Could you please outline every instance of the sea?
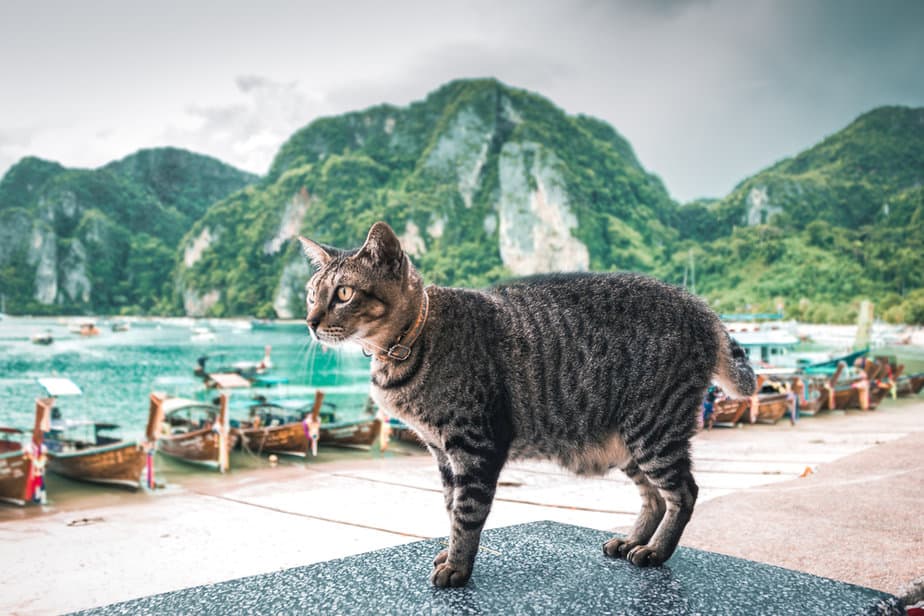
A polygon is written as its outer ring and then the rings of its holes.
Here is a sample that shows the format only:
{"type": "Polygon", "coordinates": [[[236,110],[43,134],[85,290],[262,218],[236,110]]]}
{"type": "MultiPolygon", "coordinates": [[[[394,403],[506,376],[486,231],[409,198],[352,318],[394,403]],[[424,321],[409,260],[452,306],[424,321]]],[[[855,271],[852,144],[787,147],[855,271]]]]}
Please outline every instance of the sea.
{"type": "Polygon", "coordinates": [[[327,349],[312,341],[303,323],[270,323],[239,320],[145,319],[128,320],[128,331],[113,331],[114,320],[96,319],[97,335],[83,336],[75,330],[84,319],[5,317],[0,321],[0,426],[32,430],[36,398],[46,395],[38,379],[45,377],[66,377],[75,383],[83,394],[57,398],[63,418],[119,424],[123,438],[142,439],[146,425],[151,391],[209,401],[215,395],[192,373],[199,357],[207,356],[209,370],[239,362],[259,362],[267,345],[271,350],[272,370],[266,374],[285,382],[274,387],[237,390],[231,392],[231,417],[237,412],[246,417],[248,401],[254,396],[311,400],[320,388],[340,419],[356,417],[364,410],[369,394],[369,361],[358,348],[327,349]],[[50,333],[54,341],[45,347],[31,342],[33,334],[50,333]]]}

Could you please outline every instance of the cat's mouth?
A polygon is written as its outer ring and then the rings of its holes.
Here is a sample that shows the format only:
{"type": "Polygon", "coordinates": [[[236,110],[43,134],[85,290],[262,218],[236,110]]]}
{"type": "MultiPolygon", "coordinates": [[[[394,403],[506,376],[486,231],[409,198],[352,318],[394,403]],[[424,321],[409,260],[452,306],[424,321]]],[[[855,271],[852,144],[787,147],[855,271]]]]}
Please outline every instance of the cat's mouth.
{"type": "Polygon", "coordinates": [[[313,338],[317,341],[327,346],[339,346],[349,341],[350,336],[347,336],[345,330],[339,327],[330,327],[322,329],[314,330],[309,329],[313,338]]]}

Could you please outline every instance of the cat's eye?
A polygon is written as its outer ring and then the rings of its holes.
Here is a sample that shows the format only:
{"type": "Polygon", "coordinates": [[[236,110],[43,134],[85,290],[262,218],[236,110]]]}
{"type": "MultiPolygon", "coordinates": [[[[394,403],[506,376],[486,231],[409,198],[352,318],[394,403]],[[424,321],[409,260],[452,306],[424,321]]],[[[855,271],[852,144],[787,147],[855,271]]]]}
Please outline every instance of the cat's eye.
{"type": "Polygon", "coordinates": [[[308,303],[314,303],[316,294],[315,290],[312,286],[307,289],[307,299],[308,303]]]}
{"type": "Polygon", "coordinates": [[[338,300],[342,302],[347,302],[353,297],[354,293],[354,288],[347,286],[341,286],[337,288],[336,295],[338,300]]]}

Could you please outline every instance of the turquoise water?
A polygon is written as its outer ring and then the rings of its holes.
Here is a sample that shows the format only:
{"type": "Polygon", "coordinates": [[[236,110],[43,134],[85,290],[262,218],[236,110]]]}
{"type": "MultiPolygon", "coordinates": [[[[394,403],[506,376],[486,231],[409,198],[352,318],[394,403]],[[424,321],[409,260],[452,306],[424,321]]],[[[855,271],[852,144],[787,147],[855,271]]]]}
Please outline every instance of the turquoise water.
{"type": "MultiPolygon", "coordinates": [[[[270,329],[250,329],[248,322],[171,320],[134,322],[128,332],[112,332],[106,320],[98,319],[99,336],[85,338],[69,331],[68,323],[62,320],[6,317],[0,323],[0,425],[32,429],[34,400],[44,392],[36,381],[39,377],[60,376],[71,378],[83,391],[83,396],[59,398],[58,403],[65,418],[112,422],[123,426],[122,435],[127,438],[142,438],[146,424],[149,392],[156,390],[176,395],[206,399],[215,392],[206,392],[192,371],[197,357],[206,354],[225,354],[216,364],[261,360],[265,344],[272,347],[273,375],[287,377],[288,385],[260,391],[269,397],[281,396],[311,399],[317,387],[323,389],[327,400],[335,404],[339,415],[347,418],[360,413],[367,399],[369,387],[369,361],[357,349],[327,350],[310,341],[304,324],[278,325],[270,329]],[[213,342],[193,341],[193,327],[209,326],[216,336],[213,342]],[[55,337],[50,346],[35,345],[30,340],[30,335],[48,330],[55,337]]],[[[233,408],[241,409],[255,390],[237,390],[232,393],[233,408]]]]}

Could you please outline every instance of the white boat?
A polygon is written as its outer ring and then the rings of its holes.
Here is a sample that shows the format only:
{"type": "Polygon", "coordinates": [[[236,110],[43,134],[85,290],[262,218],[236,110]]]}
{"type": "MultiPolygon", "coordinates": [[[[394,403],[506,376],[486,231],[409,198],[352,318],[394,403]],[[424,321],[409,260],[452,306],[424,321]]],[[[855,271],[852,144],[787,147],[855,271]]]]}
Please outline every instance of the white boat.
{"type": "Polygon", "coordinates": [[[207,327],[195,326],[191,328],[192,334],[190,337],[190,342],[213,342],[216,338],[215,332],[207,327]]]}

